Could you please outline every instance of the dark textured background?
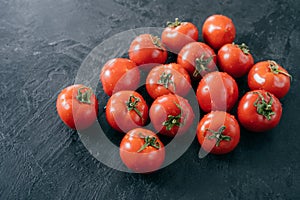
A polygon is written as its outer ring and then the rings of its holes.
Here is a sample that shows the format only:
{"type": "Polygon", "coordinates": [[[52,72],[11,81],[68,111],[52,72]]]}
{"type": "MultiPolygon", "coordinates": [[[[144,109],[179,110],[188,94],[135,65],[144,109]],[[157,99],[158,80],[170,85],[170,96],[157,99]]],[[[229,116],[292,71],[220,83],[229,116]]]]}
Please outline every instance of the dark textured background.
{"type": "Polygon", "coordinates": [[[13,199],[277,199],[300,199],[300,179],[299,164],[300,152],[299,137],[300,97],[299,92],[300,64],[300,1],[296,0],[277,1],[241,0],[160,1],[156,0],[101,0],[1,0],[0,5],[0,98],[1,102],[0,129],[0,200],[13,199]],[[165,22],[178,17],[194,23],[200,28],[206,17],[216,12],[232,17],[237,29],[236,42],[248,42],[256,61],[269,59],[273,59],[287,68],[293,76],[292,86],[288,95],[282,100],[283,114],[281,122],[277,128],[262,134],[252,134],[243,130],[240,143],[235,151],[225,156],[216,156],[210,155],[201,160],[196,157],[200,146],[195,141],[181,158],[171,165],[151,175],[128,174],[116,171],[105,166],[92,157],[81,143],[76,132],[69,129],[60,121],[55,109],[55,100],[60,90],[73,83],[78,68],[91,49],[107,38],[115,34],[132,28],[150,26],[164,26],[165,22]]]}

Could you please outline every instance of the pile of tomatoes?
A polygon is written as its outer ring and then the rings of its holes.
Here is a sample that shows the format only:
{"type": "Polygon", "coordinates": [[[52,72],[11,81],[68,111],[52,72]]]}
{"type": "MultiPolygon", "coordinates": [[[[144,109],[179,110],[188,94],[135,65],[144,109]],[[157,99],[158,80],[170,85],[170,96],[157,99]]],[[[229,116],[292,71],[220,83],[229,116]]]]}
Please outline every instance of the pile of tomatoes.
{"type": "MultiPolygon", "coordinates": [[[[106,106],[106,119],[109,125],[121,134],[125,134],[120,144],[120,156],[125,165],[133,171],[141,173],[155,171],[163,164],[165,157],[164,145],[156,133],[170,137],[185,134],[195,120],[195,113],[186,96],[190,91],[195,91],[198,103],[202,111],[206,113],[199,122],[195,133],[201,146],[205,151],[215,154],[224,154],[230,152],[238,145],[240,138],[240,125],[251,132],[262,132],[272,129],[279,123],[282,113],[282,107],[279,99],[285,96],[289,92],[291,76],[284,68],[274,61],[268,60],[255,63],[247,44],[234,44],[236,29],[231,19],[222,15],[212,15],[206,19],[202,27],[202,35],[204,42],[198,42],[199,31],[196,26],[189,22],[181,22],[176,18],[174,22],[168,22],[160,37],[149,34],[143,34],[138,36],[132,41],[128,51],[129,58],[115,58],[109,61],[102,67],[100,78],[104,92],[110,97],[106,106]],[[239,87],[235,79],[248,76],[248,85],[250,90],[239,100],[239,87]],[[143,96],[136,91],[142,80],[146,86],[146,91],[154,101],[148,106],[143,96]],[[169,52],[177,53],[177,63],[166,63],[169,52]],[[237,117],[230,113],[232,109],[237,104],[237,117]],[[154,131],[143,128],[150,122],[153,126],[154,131]],[[143,81],[140,72],[146,73],[147,77],[143,81]]],[[[73,85],[62,90],[57,99],[57,111],[63,122],[71,128],[79,130],[86,129],[96,121],[98,113],[98,101],[92,89],[83,85],[73,85]]]]}

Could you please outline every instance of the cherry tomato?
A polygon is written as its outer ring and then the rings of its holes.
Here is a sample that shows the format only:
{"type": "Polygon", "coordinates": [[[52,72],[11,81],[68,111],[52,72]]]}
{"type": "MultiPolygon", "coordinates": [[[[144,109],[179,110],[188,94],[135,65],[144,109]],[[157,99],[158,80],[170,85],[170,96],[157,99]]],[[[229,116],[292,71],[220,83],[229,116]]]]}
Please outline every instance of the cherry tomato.
{"type": "Polygon", "coordinates": [[[122,132],[126,132],[134,128],[140,127],[145,125],[147,121],[148,117],[148,107],[143,97],[138,93],[134,91],[119,91],[111,96],[106,106],[106,116],[107,120],[111,127],[118,131],[122,132]]]}
{"type": "Polygon", "coordinates": [[[98,113],[98,101],[91,88],[85,86],[80,84],[72,85],[62,90],[58,96],[56,103],[57,112],[63,122],[68,126],[73,129],[82,130],[87,128],[92,125],[95,121],[97,117],[98,113]]]}
{"type": "Polygon", "coordinates": [[[156,36],[154,36],[150,34],[142,34],[135,38],[132,42],[129,49],[129,58],[138,65],[141,69],[148,70],[149,70],[154,66],[165,63],[167,59],[167,52],[160,39],[156,36]]]}
{"type": "Polygon", "coordinates": [[[251,131],[256,132],[263,132],[271,129],[275,127],[279,123],[282,113],[282,107],[280,101],[272,94],[263,90],[255,90],[247,93],[243,96],[239,103],[238,108],[238,119],[242,126],[251,131]]]}
{"type": "Polygon", "coordinates": [[[101,71],[100,77],[103,87],[105,93],[110,96],[114,93],[123,90],[134,90],[138,87],[140,80],[140,73],[135,63],[128,59],[122,58],[116,58],[110,60],[106,62],[101,71]]]}
{"type": "Polygon", "coordinates": [[[163,30],[161,38],[163,43],[170,51],[174,53],[178,53],[182,48],[182,47],[191,42],[194,42],[198,40],[198,31],[197,27],[193,24],[189,22],[180,22],[177,17],[176,19],[175,17],[175,22],[169,22],[167,23],[167,27],[163,30]]]}
{"type": "Polygon", "coordinates": [[[192,124],[194,119],[194,115],[193,110],[187,100],[179,96],[172,94],[167,94],[169,95],[164,95],[157,98],[152,104],[150,108],[150,118],[153,125],[156,130],[162,134],[168,136],[173,137],[177,134],[184,134],[192,124]]]}
{"type": "Polygon", "coordinates": [[[164,161],[165,157],[165,151],[163,143],[159,139],[156,134],[149,130],[141,128],[137,128],[128,132],[124,137],[121,142],[120,147],[120,155],[121,159],[126,166],[133,171],[139,173],[147,173],[155,171],[159,169],[162,165],[164,161]]]}
{"type": "Polygon", "coordinates": [[[236,147],[239,142],[240,136],[240,128],[238,123],[234,116],[222,111],[213,111],[203,117],[200,121],[197,127],[197,137],[199,142],[204,150],[213,154],[225,154],[231,152],[236,147]]]}
{"type": "Polygon", "coordinates": [[[254,64],[254,61],[249,49],[247,45],[243,43],[241,45],[233,44],[226,44],[223,46],[221,48],[218,52],[217,59],[218,57],[218,65],[222,71],[226,72],[227,73],[233,77],[238,78],[243,76],[246,75],[254,64]]]}
{"type": "Polygon", "coordinates": [[[203,79],[199,83],[196,94],[198,102],[201,108],[204,112],[208,112],[217,110],[224,111],[230,111],[233,106],[234,106],[238,99],[238,95],[239,93],[237,84],[235,80],[231,76],[224,72],[220,72],[212,72],[203,77],[203,79]]]}
{"type": "Polygon", "coordinates": [[[221,15],[213,15],[209,17],[205,20],[205,21],[202,28],[202,36],[205,42],[211,47],[216,50],[220,49],[222,46],[228,43],[232,43],[235,39],[236,31],[235,27],[231,19],[225,16],[221,15]]]}
{"type": "Polygon", "coordinates": [[[154,67],[149,73],[146,80],[146,88],[150,96],[154,99],[155,99],[160,96],[173,93],[181,96],[185,96],[190,91],[191,87],[191,81],[188,73],[181,65],[174,63],[170,63],[172,64],[167,64],[154,67]]]}
{"type": "Polygon", "coordinates": [[[248,75],[248,85],[251,90],[262,89],[267,91],[275,95],[277,98],[281,98],[285,96],[288,92],[290,88],[290,83],[291,75],[281,66],[274,61],[263,61],[256,63],[251,69],[248,75]]]}
{"type": "Polygon", "coordinates": [[[217,59],[216,55],[214,52],[209,46],[204,43],[200,42],[193,42],[184,46],[181,50],[178,55],[177,62],[179,64],[186,69],[189,73],[192,79],[199,80],[201,79],[201,77],[210,72],[218,70],[217,69],[216,65],[217,59]]]}

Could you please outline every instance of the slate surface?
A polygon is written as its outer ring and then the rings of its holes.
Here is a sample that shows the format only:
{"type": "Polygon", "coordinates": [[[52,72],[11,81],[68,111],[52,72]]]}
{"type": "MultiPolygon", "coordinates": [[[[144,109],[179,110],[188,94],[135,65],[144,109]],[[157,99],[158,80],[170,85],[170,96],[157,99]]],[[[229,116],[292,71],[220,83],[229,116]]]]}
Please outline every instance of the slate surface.
{"type": "MultiPolygon", "coordinates": [[[[299,133],[300,101],[299,86],[300,72],[299,68],[300,58],[300,2],[296,0],[279,1],[239,0],[210,1],[136,0],[88,0],[84,1],[74,0],[45,0],[41,1],[23,0],[1,0],[0,5],[0,98],[1,102],[0,131],[0,199],[141,199],[300,199],[300,185],[299,160],[300,156],[299,133]],[[290,92],[282,101],[284,111],[281,122],[278,127],[264,134],[252,134],[243,130],[240,144],[233,153],[223,156],[210,155],[201,160],[197,156],[199,145],[195,141],[181,158],[171,165],[151,175],[143,175],[123,173],[106,167],[90,155],[81,142],[76,132],[68,129],[59,119],[55,110],[55,100],[60,90],[73,83],[80,64],[92,49],[105,39],[117,33],[133,28],[149,26],[164,26],[164,22],[178,17],[190,21],[201,27],[206,17],[215,13],[221,13],[232,18],[237,28],[236,42],[247,42],[251,48],[256,61],[268,59],[273,59],[287,68],[293,76],[293,80],[290,92]]],[[[242,92],[247,89],[243,85],[242,92]]]]}

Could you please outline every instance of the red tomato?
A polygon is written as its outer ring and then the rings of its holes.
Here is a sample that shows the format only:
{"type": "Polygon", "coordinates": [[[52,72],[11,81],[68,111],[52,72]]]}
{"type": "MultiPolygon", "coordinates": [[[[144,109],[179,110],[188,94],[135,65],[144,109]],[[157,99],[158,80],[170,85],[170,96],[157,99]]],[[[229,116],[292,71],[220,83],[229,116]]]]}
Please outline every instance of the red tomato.
{"type": "Polygon", "coordinates": [[[201,108],[204,112],[208,112],[217,110],[224,111],[230,111],[233,106],[234,106],[238,99],[238,93],[239,93],[237,84],[235,80],[231,76],[224,72],[220,72],[212,72],[203,77],[203,79],[199,83],[196,94],[198,102],[201,108]]]}
{"type": "Polygon", "coordinates": [[[214,154],[225,154],[231,152],[236,147],[239,142],[240,136],[240,128],[238,123],[234,116],[222,111],[213,111],[203,117],[199,123],[197,129],[197,136],[198,140],[202,147],[205,151],[210,152],[214,154]]]}
{"type": "Polygon", "coordinates": [[[282,107],[280,101],[272,94],[263,90],[254,90],[256,91],[251,91],[245,94],[240,101],[238,107],[238,119],[242,126],[251,131],[256,132],[263,132],[271,129],[275,127],[279,123],[282,113],[282,107]]]}
{"type": "Polygon", "coordinates": [[[200,80],[202,76],[212,71],[216,71],[217,70],[216,63],[217,59],[216,55],[212,49],[207,45],[201,42],[193,42],[188,44],[182,48],[178,55],[177,62],[179,64],[187,70],[192,78],[198,80],[200,80]]]}
{"type": "Polygon", "coordinates": [[[216,50],[220,49],[222,46],[228,43],[232,43],[233,42],[235,38],[236,30],[234,25],[231,19],[225,16],[221,15],[211,15],[213,16],[208,17],[205,21],[202,28],[202,35],[205,42],[211,47],[216,50]]]}
{"type": "Polygon", "coordinates": [[[218,65],[222,71],[223,71],[236,78],[242,77],[243,76],[247,74],[253,65],[254,61],[249,49],[248,46],[243,43],[241,45],[233,44],[226,44],[223,46],[221,48],[218,52],[217,59],[218,57],[218,65]]]}
{"type": "Polygon", "coordinates": [[[150,118],[153,125],[156,130],[162,134],[168,136],[173,137],[177,134],[184,134],[192,124],[194,119],[194,115],[193,110],[187,100],[179,96],[171,94],[158,97],[152,104],[150,108],[150,118]]]}
{"type": "Polygon", "coordinates": [[[164,161],[165,157],[165,151],[163,143],[159,139],[156,134],[149,130],[141,128],[137,128],[128,132],[124,137],[121,142],[120,147],[120,156],[124,164],[130,169],[135,172],[140,173],[147,173],[155,171],[159,169],[162,165],[164,161]]]}
{"type": "Polygon", "coordinates": [[[139,86],[140,78],[140,73],[135,63],[128,59],[122,58],[116,58],[110,60],[106,62],[101,71],[100,77],[103,87],[105,93],[110,96],[114,93],[123,90],[134,90],[139,86]]]}
{"type": "Polygon", "coordinates": [[[106,116],[107,120],[111,127],[118,131],[122,132],[126,132],[134,128],[145,125],[147,121],[148,117],[148,107],[145,101],[142,96],[138,93],[134,91],[119,91],[111,96],[106,106],[106,116]]]}
{"type": "Polygon", "coordinates": [[[274,61],[263,61],[256,63],[251,69],[248,75],[248,85],[251,90],[262,89],[267,91],[275,95],[277,98],[281,98],[285,96],[288,92],[290,88],[290,83],[291,75],[281,66],[274,61]]]}
{"type": "Polygon", "coordinates": [[[129,49],[129,58],[134,62],[141,68],[146,70],[150,70],[152,67],[156,65],[165,63],[167,59],[167,52],[165,48],[158,37],[150,34],[142,34],[135,38],[132,42],[129,49]]]}
{"type": "Polygon", "coordinates": [[[172,64],[168,64],[157,66],[150,71],[147,77],[146,82],[146,88],[150,96],[154,99],[155,99],[160,96],[173,93],[178,95],[183,96],[187,95],[191,88],[191,81],[188,73],[181,65],[174,63],[170,63],[172,64]]]}
{"type": "Polygon", "coordinates": [[[198,31],[197,27],[193,24],[189,22],[180,22],[177,17],[176,19],[175,17],[175,22],[169,22],[167,23],[167,27],[163,30],[161,38],[163,43],[170,51],[174,53],[178,53],[182,48],[182,47],[191,42],[194,42],[198,40],[198,31]]]}
{"type": "Polygon", "coordinates": [[[56,104],[58,114],[63,122],[68,126],[73,129],[82,130],[87,128],[92,125],[95,121],[97,117],[98,113],[98,101],[91,88],[85,86],[80,84],[72,85],[62,90],[58,96],[56,104]]]}

